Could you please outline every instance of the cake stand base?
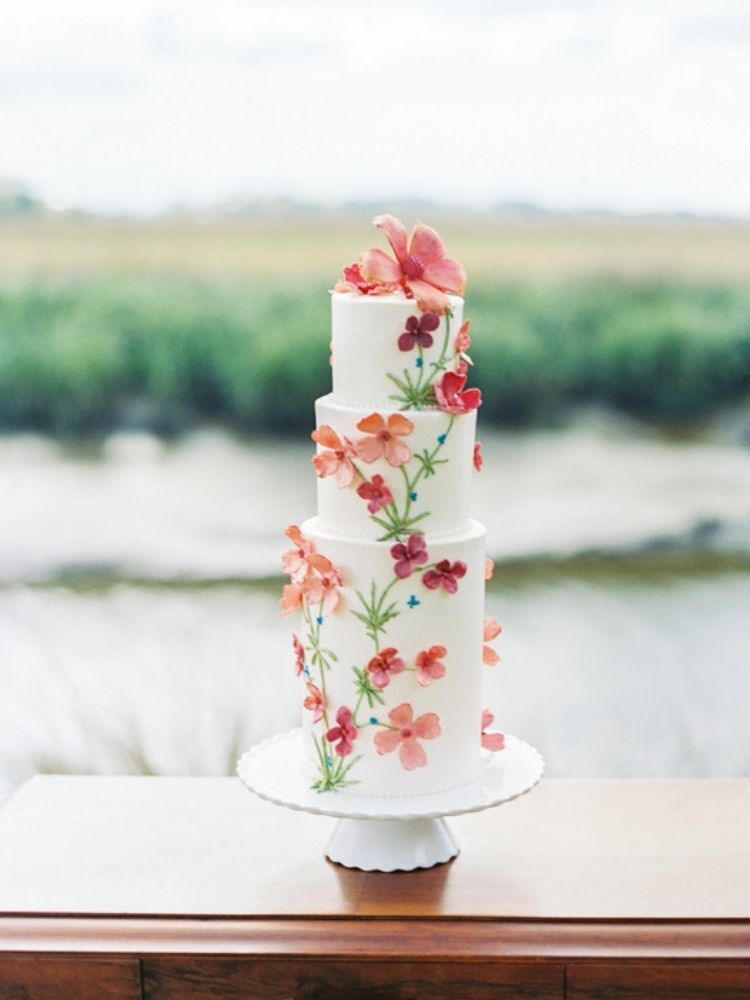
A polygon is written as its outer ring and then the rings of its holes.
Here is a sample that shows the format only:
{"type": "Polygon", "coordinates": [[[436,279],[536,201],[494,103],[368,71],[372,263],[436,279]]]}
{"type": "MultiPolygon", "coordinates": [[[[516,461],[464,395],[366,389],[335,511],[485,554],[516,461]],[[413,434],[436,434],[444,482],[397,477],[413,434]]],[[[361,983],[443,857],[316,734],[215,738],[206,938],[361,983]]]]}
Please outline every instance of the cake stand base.
{"type": "Polygon", "coordinates": [[[492,755],[484,751],[479,772],[474,779],[459,787],[437,792],[408,795],[368,795],[356,792],[356,786],[346,790],[319,792],[310,789],[310,776],[304,773],[304,733],[300,728],[272,737],[245,753],[238,763],[238,775],[246,787],[261,798],[288,808],[340,819],[326,847],[326,856],[332,861],[351,868],[387,872],[431,867],[448,861],[459,853],[459,847],[443,818],[487,809],[512,801],[532,789],[542,777],[545,762],[535,748],[512,735],[506,735],[505,749],[492,755]]]}
{"type": "Polygon", "coordinates": [[[370,871],[404,871],[431,867],[449,861],[459,853],[459,847],[444,818],[418,818],[409,820],[389,819],[340,819],[328,842],[325,852],[328,859],[346,867],[370,871]]]}

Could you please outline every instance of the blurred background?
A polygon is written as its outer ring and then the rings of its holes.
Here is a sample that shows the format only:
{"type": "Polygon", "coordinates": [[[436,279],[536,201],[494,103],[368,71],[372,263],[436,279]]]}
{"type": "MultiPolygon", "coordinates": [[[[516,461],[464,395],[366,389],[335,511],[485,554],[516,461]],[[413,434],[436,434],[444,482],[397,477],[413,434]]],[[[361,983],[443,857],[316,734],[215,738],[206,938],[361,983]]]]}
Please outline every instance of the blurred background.
{"type": "Polygon", "coordinates": [[[500,665],[487,671],[487,700],[502,727],[539,745],[554,776],[749,775],[750,678],[750,132],[750,9],[731,0],[526,0],[352,4],[295,0],[133,0],[126,5],[84,0],[27,0],[3,5],[0,27],[0,797],[33,772],[228,774],[242,749],[298,720],[288,623],[278,618],[280,531],[314,512],[312,399],[328,391],[329,291],[342,267],[380,239],[369,222],[381,210],[434,225],[469,272],[466,313],[471,318],[486,464],[477,484],[475,512],[487,525],[496,568],[487,607],[503,624],[500,665]]]}

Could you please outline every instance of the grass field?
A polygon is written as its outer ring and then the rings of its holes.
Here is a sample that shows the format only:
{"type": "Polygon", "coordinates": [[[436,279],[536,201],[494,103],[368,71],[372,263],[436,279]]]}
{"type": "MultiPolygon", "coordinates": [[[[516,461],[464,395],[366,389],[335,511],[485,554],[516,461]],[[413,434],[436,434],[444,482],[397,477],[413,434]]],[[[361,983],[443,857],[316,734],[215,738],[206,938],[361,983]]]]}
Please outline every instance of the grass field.
{"type": "MultiPolygon", "coordinates": [[[[215,223],[158,222],[144,223],[44,220],[0,224],[0,429],[89,435],[125,425],[175,433],[206,420],[247,431],[298,432],[309,427],[311,399],[329,390],[327,293],[340,267],[378,237],[364,220],[318,218],[215,223]]],[[[750,274],[750,226],[541,219],[522,222],[444,220],[439,223],[451,252],[463,260],[471,276],[466,312],[473,322],[476,381],[485,391],[484,420],[514,425],[555,421],[576,405],[603,404],[659,425],[697,422],[750,395],[750,288],[739,279],[750,274]]]]}

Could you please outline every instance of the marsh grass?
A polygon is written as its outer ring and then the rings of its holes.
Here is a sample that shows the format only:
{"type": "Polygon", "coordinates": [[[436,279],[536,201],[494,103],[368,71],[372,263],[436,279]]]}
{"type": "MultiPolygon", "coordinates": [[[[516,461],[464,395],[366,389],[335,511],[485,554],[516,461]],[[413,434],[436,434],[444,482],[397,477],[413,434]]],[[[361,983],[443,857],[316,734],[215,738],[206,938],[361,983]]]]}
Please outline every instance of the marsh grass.
{"type": "MultiPolygon", "coordinates": [[[[0,430],[33,430],[71,435],[103,433],[116,428],[145,428],[163,433],[177,433],[210,421],[246,432],[301,433],[309,428],[311,400],[329,390],[329,309],[325,283],[310,280],[284,285],[277,281],[210,280],[164,275],[157,278],[90,277],[73,282],[33,281],[0,289],[0,430]]],[[[737,286],[601,278],[547,284],[478,282],[471,287],[466,312],[472,320],[476,381],[485,391],[484,421],[507,426],[556,422],[569,408],[603,403],[633,417],[660,424],[697,422],[750,394],[750,290],[737,286]]]]}

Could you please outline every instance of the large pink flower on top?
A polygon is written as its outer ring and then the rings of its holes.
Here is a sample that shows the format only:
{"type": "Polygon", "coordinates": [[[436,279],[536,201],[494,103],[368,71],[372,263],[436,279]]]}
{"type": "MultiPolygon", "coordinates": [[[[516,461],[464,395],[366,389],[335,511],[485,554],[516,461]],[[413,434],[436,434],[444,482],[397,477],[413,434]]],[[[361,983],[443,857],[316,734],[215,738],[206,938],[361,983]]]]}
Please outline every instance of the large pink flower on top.
{"type": "Polygon", "coordinates": [[[348,707],[342,706],[337,710],[336,719],[338,725],[329,729],[326,734],[326,741],[336,743],[335,752],[342,757],[346,756],[352,752],[354,742],[358,735],[358,728],[353,724],[352,711],[348,707]]]}
{"type": "Polygon", "coordinates": [[[446,371],[441,380],[435,382],[434,387],[435,397],[439,407],[446,412],[454,414],[466,414],[476,409],[481,405],[482,399],[481,392],[478,388],[464,389],[466,381],[466,372],[446,371]]]}
{"type": "Polygon", "coordinates": [[[312,440],[321,445],[325,450],[318,453],[311,458],[319,479],[335,475],[336,484],[340,488],[345,488],[353,484],[359,477],[352,460],[356,457],[353,443],[348,437],[340,438],[330,425],[323,425],[311,433],[312,440]]]}
{"type": "Polygon", "coordinates": [[[410,704],[404,702],[387,714],[392,728],[384,729],[375,734],[374,741],[377,752],[382,755],[398,750],[401,764],[407,771],[426,766],[427,760],[426,752],[417,740],[429,740],[440,736],[441,732],[439,717],[434,712],[426,713],[413,720],[413,710],[410,704]]]}
{"type": "Polygon", "coordinates": [[[411,450],[401,438],[410,434],[414,428],[412,422],[399,413],[392,414],[386,419],[380,414],[375,412],[359,421],[356,428],[369,436],[359,439],[355,444],[356,455],[368,464],[382,457],[393,467],[398,467],[408,462],[411,457],[411,450]]]}
{"type": "Polygon", "coordinates": [[[446,256],[444,243],[434,229],[421,223],[415,225],[409,237],[403,223],[392,215],[380,215],[373,220],[374,225],[383,231],[395,255],[395,260],[381,249],[366,250],[360,260],[360,274],[364,281],[381,286],[400,287],[409,298],[414,298],[422,310],[443,314],[450,305],[446,293],[463,294],[466,283],[465,271],[460,263],[446,256]]]}

